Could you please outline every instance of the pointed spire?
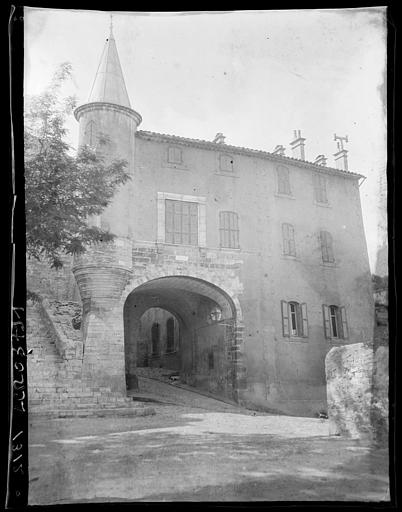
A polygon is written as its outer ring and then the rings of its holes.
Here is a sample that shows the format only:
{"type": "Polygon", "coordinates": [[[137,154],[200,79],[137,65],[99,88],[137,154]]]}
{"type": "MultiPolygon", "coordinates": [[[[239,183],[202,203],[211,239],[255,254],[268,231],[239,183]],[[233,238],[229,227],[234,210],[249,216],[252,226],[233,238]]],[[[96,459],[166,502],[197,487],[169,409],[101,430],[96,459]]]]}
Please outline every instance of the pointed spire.
{"type": "Polygon", "coordinates": [[[113,32],[113,14],[110,14],[110,32],[109,39],[114,39],[113,32]]]}
{"type": "Polygon", "coordinates": [[[122,70],[119,59],[115,41],[113,34],[113,20],[111,14],[110,29],[110,35],[105,44],[96,75],[89,97],[88,102],[104,102],[111,103],[131,108],[130,102],[125,84],[122,70]]]}

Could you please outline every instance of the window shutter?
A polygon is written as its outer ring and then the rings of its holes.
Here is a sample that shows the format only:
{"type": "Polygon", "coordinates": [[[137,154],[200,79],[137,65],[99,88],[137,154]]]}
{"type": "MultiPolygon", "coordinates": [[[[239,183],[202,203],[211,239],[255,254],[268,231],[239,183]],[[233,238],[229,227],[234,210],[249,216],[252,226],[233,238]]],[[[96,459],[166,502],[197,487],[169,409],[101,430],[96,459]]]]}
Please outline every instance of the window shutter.
{"type": "Polygon", "coordinates": [[[323,262],[326,262],[327,260],[326,240],[326,232],[322,231],[320,233],[320,243],[321,247],[322,257],[323,262]]]}
{"type": "Polygon", "coordinates": [[[294,256],[296,256],[295,240],[294,235],[294,229],[292,225],[289,225],[289,255],[294,256]]]}
{"type": "Polygon", "coordinates": [[[289,319],[288,308],[288,304],[287,302],[282,300],[281,303],[282,319],[283,335],[284,337],[288,337],[290,336],[289,329],[289,319]]]}
{"type": "Polygon", "coordinates": [[[324,328],[326,338],[329,339],[331,338],[331,332],[329,314],[329,308],[326,304],[322,306],[323,310],[324,328]]]}
{"type": "Polygon", "coordinates": [[[307,307],[306,303],[303,303],[299,306],[301,306],[302,316],[302,336],[304,337],[308,337],[308,326],[307,311],[307,307]]]}
{"type": "Polygon", "coordinates": [[[334,262],[333,247],[333,242],[332,237],[330,233],[327,233],[327,247],[328,261],[330,262],[334,262]]]}
{"type": "Polygon", "coordinates": [[[343,333],[343,339],[348,339],[348,328],[346,315],[346,311],[344,306],[343,306],[341,307],[340,308],[340,313],[342,325],[343,333]]]}
{"type": "Polygon", "coordinates": [[[283,253],[286,255],[290,254],[289,253],[289,239],[288,228],[288,224],[282,224],[283,244],[283,253]]]}

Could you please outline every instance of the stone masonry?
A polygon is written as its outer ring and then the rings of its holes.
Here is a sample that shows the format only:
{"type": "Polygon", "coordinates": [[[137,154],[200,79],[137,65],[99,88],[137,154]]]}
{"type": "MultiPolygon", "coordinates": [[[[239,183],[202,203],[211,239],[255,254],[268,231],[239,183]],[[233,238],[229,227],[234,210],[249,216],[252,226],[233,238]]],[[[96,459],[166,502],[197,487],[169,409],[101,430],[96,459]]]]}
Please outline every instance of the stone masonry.
{"type": "Polygon", "coordinates": [[[327,355],[326,360],[327,394],[330,434],[341,435],[366,439],[383,444],[387,444],[388,432],[388,348],[380,345],[376,350],[372,343],[368,344],[359,343],[341,347],[333,347],[327,355]]]}

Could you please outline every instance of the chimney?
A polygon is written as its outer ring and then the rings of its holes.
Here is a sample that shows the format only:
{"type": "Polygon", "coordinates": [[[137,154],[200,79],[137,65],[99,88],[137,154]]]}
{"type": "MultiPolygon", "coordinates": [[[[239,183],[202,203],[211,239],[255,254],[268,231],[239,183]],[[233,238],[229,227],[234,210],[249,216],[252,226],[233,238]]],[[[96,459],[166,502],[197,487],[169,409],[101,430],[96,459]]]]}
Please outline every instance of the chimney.
{"type": "Polygon", "coordinates": [[[301,137],[301,131],[299,130],[294,130],[294,139],[290,144],[292,148],[292,154],[293,158],[296,158],[301,160],[305,160],[304,142],[306,139],[301,137]]]}
{"type": "Polygon", "coordinates": [[[314,163],[317,165],[319,165],[326,166],[327,162],[327,158],[323,155],[318,155],[316,158],[314,163]]]}
{"type": "Polygon", "coordinates": [[[337,143],[337,151],[334,155],[336,166],[336,168],[342,170],[347,171],[348,169],[348,165],[347,154],[348,152],[343,146],[344,141],[348,143],[348,138],[347,134],[345,137],[335,135],[334,133],[334,139],[337,143]]]}
{"type": "Polygon", "coordinates": [[[221,133],[217,133],[213,141],[213,143],[223,144],[225,141],[225,136],[221,133]]]}
{"type": "Polygon", "coordinates": [[[277,155],[284,156],[285,154],[285,150],[284,146],[280,145],[277,145],[272,153],[272,154],[277,155]]]}

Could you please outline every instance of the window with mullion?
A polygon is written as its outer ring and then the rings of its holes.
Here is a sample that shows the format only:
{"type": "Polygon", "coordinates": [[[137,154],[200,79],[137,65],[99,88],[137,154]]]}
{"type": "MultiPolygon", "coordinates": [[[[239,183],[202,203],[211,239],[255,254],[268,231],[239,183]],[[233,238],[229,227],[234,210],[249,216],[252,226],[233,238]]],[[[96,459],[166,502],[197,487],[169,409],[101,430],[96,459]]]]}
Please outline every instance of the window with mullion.
{"type": "Polygon", "coordinates": [[[168,243],[190,245],[198,245],[198,203],[172,200],[165,199],[165,241],[168,243]]]}

